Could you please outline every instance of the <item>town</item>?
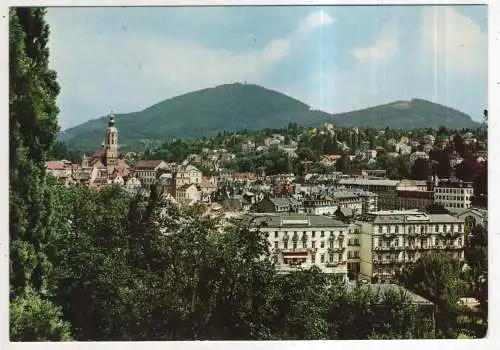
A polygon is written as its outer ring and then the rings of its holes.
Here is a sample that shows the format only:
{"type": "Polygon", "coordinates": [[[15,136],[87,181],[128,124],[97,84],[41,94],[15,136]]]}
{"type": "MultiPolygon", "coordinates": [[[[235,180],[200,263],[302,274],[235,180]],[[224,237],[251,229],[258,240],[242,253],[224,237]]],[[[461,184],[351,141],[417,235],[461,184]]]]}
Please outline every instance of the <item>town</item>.
{"type": "Polygon", "coordinates": [[[9,281],[8,336],[11,342],[156,341],[475,339],[478,345],[492,339],[488,293],[490,277],[488,222],[488,157],[487,50],[486,6],[317,6],[13,7],[9,8],[9,233],[1,254],[9,281]]]}
{"type": "MultiPolygon", "coordinates": [[[[235,172],[221,166],[237,156],[224,149],[203,149],[202,154],[190,154],[180,164],[159,159],[136,160],[135,165],[128,165],[130,155],[118,153],[119,138],[115,117],[110,115],[108,128],[103,131],[104,143],[91,157],[84,155],[81,164],[74,164],[67,160],[48,161],[46,165],[49,172],[65,185],[83,183],[98,191],[105,186],[115,184],[123,187],[131,194],[149,195],[151,186],[163,186],[163,199],[180,206],[197,206],[202,208],[203,216],[222,217],[227,224],[250,225],[265,232],[269,243],[277,257],[277,269],[283,272],[317,266],[325,273],[334,275],[344,281],[361,280],[373,283],[394,283],[396,271],[404,264],[414,262],[426,251],[451,252],[454,258],[463,262],[467,235],[475,225],[487,226],[487,212],[485,207],[472,204],[476,196],[481,195],[483,204],[487,201],[486,193],[478,193],[474,182],[457,179],[454,175],[455,169],[464,159],[458,155],[449,160],[452,176],[448,179],[439,179],[434,173],[425,180],[389,180],[384,169],[368,169],[355,172],[330,171],[321,174],[305,171],[302,177],[291,173],[267,175],[263,167],[256,172],[235,172]],[[197,166],[211,169],[213,176],[205,176],[197,166]]],[[[413,166],[419,159],[428,162],[432,149],[443,149],[453,142],[454,136],[436,141],[434,136],[427,134],[418,139],[410,139],[404,135],[400,140],[391,139],[386,143],[397,151],[389,152],[388,157],[408,156],[413,166]]],[[[241,154],[264,152],[272,147],[296,158],[298,140],[291,140],[285,145],[285,135],[274,134],[260,145],[246,139],[239,144],[241,154]]],[[[468,131],[462,135],[464,147],[479,143],[482,150],[473,153],[474,161],[481,165],[487,162],[486,140],[477,140],[472,132],[468,131]]],[[[370,164],[376,163],[377,154],[388,153],[383,147],[378,146],[374,149],[361,148],[354,154],[348,154],[349,161],[359,158],[370,164]]],[[[336,162],[341,161],[342,155],[328,154],[319,159],[320,164],[335,167],[336,162]]],[[[313,133],[335,134],[334,125],[327,123],[313,133]]],[[[342,142],[341,147],[343,152],[349,151],[349,147],[342,142]]],[[[305,161],[310,169],[315,166],[309,161],[305,161]]],[[[359,133],[356,127],[351,133],[359,133]]],[[[361,145],[370,146],[364,140],[361,145]]]]}

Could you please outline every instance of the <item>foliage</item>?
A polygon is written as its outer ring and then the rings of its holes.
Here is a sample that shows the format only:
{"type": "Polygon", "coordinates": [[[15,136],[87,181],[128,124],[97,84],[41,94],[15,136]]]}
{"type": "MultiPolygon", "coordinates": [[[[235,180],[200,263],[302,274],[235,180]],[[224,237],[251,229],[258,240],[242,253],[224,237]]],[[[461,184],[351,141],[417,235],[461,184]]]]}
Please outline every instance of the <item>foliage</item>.
{"type": "Polygon", "coordinates": [[[48,68],[48,45],[49,28],[44,20],[45,8],[10,8],[9,15],[10,28],[9,35],[9,145],[10,149],[9,160],[10,268],[11,336],[13,340],[69,340],[69,326],[61,320],[58,308],[50,302],[56,282],[53,268],[54,242],[62,225],[54,209],[50,180],[46,177],[44,163],[58,132],[56,98],[59,92],[59,87],[56,81],[56,73],[48,68]]]}
{"type": "Polygon", "coordinates": [[[436,304],[438,311],[436,318],[436,328],[439,337],[452,338],[456,338],[457,322],[457,314],[458,316],[457,304],[458,300],[466,294],[469,287],[466,281],[462,279],[460,263],[454,258],[448,254],[440,253],[426,253],[412,266],[407,267],[399,275],[400,282],[410,290],[426,298],[436,304]]]}
{"type": "Polygon", "coordinates": [[[11,341],[68,341],[72,340],[70,333],[70,327],[68,323],[61,320],[61,312],[59,307],[57,307],[49,301],[41,298],[39,294],[30,287],[27,287],[23,292],[11,301],[9,318],[10,320],[10,337],[11,341]]]}
{"type": "Polygon", "coordinates": [[[431,203],[433,204],[429,204],[426,208],[426,212],[430,214],[450,214],[449,210],[448,210],[440,203],[431,203]]]}

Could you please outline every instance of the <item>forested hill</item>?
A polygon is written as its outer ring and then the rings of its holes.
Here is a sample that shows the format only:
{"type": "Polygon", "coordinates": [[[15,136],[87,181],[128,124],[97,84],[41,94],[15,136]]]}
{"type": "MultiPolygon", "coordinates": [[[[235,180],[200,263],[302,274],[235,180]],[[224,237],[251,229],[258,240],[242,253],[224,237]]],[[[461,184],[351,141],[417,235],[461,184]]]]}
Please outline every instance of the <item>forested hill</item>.
{"type": "MultiPolygon", "coordinates": [[[[276,91],[270,90],[257,85],[234,83],[201,90],[189,93],[163,101],[139,112],[116,115],[121,147],[125,149],[139,147],[146,141],[155,140],[166,140],[174,138],[194,138],[214,135],[222,131],[232,131],[245,129],[252,130],[283,127],[292,122],[307,126],[317,126],[327,121],[339,126],[382,127],[405,128],[437,127],[443,124],[450,128],[473,128],[479,126],[467,115],[453,109],[423,100],[413,100],[409,102],[400,102],[334,115],[316,110],[311,110],[309,106],[299,101],[276,91]]],[[[60,136],[71,148],[83,150],[94,149],[100,145],[104,138],[104,132],[107,122],[107,117],[103,116],[64,131],[60,136]]]]}

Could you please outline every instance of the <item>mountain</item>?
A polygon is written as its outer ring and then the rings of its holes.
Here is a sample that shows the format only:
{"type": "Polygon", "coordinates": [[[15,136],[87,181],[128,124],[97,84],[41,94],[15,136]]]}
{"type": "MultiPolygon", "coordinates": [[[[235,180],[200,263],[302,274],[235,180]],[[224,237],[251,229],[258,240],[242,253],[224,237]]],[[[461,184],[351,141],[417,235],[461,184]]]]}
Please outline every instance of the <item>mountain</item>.
{"type": "MultiPolygon", "coordinates": [[[[163,101],[139,112],[115,115],[119,131],[120,145],[123,149],[140,147],[146,142],[168,140],[174,138],[194,138],[206,136],[213,136],[222,131],[253,130],[284,127],[291,121],[306,126],[317,126],[327,121],[339,126],[382,127],[405,128],[409,129],[445,126],[452,128],[474,128],[480,126],[467,115],[453,109],[423,100],[401,101],[355,111],[334,115],[312,109],[302,102],[275,91],[256,85],[235,83],[218,86],[189,93],[163,101]]],[[[66,141],[70,148],[88,151],[96,149],[104,140],[107,117],[103,116],[66,130],[60,135],[60,139],[66,141]]]]}

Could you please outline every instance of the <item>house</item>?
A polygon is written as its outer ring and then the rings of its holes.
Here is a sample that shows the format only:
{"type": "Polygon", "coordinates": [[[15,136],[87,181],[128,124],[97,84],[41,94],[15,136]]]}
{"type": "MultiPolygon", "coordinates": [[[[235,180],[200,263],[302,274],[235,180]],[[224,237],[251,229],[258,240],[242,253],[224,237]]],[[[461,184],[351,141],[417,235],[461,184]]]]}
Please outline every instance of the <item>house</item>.
{"type": "Polygon", "coordinates": [[[435,137],[433,135],[429,134],[424,136],[423,137],[422,139],[424,143],[432,146],[433,144],[434,146],[435,141],[435,137]]]}
{"type": "Polygon", "coordinates": [[[460,212],[456,215],[460,220],[464,220],[466,225],[466,232],[468,232],[477,225],[481,225],[486,228],[488,227],[488,214],[487,210],[479,208],[472,207],[460,212]]]}
{"type": "Polygon", "coordinates": [[[161,160],[139,160],[134,169],[134,173],[136,178],[141,182],[143,186],[149,186],[157,182],[157,179],[161,170],[167,170],[168,168],[167,163],[161,160]]]}
{"type": "Polygon", "coordinates": [[[446,251],[454,258],[461,261],[464,259],[465,238],[464,221],[448,214],[428,214],[415,210],[407,210],[399,211],[392,210],[388,211],[380,211],[367,214],[356,223],[361,226],[360,253],[360,277],[369,279],[372,283],[390,283],[394,281],[396,273],[403,265],[417,261],[425,253],[431,251],[442,252],[446,251]]]}
{"type": "Polygon", "coordinates": [[[410,162],[412,166],[418,158],[419,159],[429,160],[429,156],[426,152],[420,151],[419,151],[412,153],[410,156],[410,162]]]}
{"type": "Polygon", "coordinates": [[[266,213],[285,213],[296,212],[294,213],[302,212],[303,206],[301,202],[293,198],[265,198],[257,204],[257,212],[266,213]]]}
{"type": "Polygon", "coordinates": [[[197,168],[194,165],[188,164],[179,166],[173,176],[176,186],[182,186],[186,184],[200,184],[202,181],[202,172],[197,168]]]}
{"type": "Polygon", "coordinates": [[[376,159],[377,155],[377,150],[373,149],[369,149],[364,152],[366,159],[370,160],[371,159],[376,159]]]}
{"type": "Polygon", "coordinates": [[[256,146],[254,142],[249,140],[248,140],[241,142],[241,148],[242,152],[247,153],[251,153],[255,151],[255,148],[256,146]]]}
{"type": "Polygon", "coordinates": [[[402,155],[406,155],[411,154],[412,148],[411,146],[406,143],[404,143],[400,142],[395,145],[395,151],[402,155]]]}
{"type": "Polygon", "coordinates": [[[201,198],[200,192],[198,190],[197,186],[194,184],[186,184],[179,187],[177,187],[176,192],[175,198],[179,203],[192,205],[199,202],[201,198]]]}

